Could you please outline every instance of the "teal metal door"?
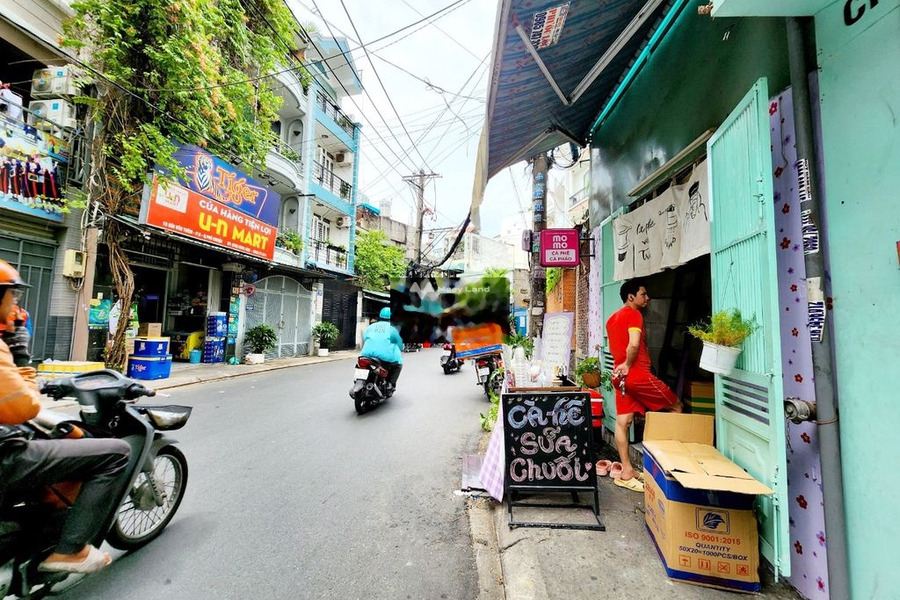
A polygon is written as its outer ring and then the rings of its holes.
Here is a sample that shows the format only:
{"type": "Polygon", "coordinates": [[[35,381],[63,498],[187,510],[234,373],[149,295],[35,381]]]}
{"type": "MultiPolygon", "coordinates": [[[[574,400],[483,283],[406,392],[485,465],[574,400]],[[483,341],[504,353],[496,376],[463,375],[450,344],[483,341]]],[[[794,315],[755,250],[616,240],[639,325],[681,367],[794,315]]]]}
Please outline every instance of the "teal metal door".
{"type": "MultiPolygon", "coordinates": [[[[607,217],[601,224],[601,309],[603,328],[603,342],[601,352],[601,359],[602,369],[611,371],[614,366],[605,329],[606,320],[617,310],[623,306],[618,292],[623,282],[615,280],[615,245],[612,225],[615,218],[622,214],[622,209],[607,217]]],[[[604,426],[614,432],[617,414],[615,396],[611,388],[604,391],[604,426]]]]}
{"type": "Polygon", "coordinates": [[[712,301],[713,311],[739,309],[745,317],[755,317],[759,329],[746,340],[736,368],[729,377],[716,375],[716,430],[718,450],[775,491],[774,496],[759,496],[756,508],[759,521],[762,554],[774,565],[776,576],[790,576],[789,530],[786,470],[786,452],[775,248],[775,236],[767,80],[759,80],[708,142],[710,172],[712,301]]]}

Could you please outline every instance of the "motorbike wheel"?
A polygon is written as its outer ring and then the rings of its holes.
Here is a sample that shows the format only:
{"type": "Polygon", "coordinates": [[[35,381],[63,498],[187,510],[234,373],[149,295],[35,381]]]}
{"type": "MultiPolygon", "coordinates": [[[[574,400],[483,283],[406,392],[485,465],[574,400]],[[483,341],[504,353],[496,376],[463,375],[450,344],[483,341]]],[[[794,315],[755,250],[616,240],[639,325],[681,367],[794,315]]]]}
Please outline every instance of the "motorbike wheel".
{"type": "Polygon", "coordinates": [[[447,366],[445,364],[442,368],[445,375],[449,375],[451,373],[451,369],[447,366]]]}
{"type": "Polygon", "coordinates": [[[164,506],[156,506],[148,476],[143,472],[139,474],[127,496],[120,507],[112,528],[106,539],[115,549],[130,550],[138,548],[156,538],[173,518],[183,498],[188,476],[188,464],[182,452],[173,446],[166,446],[160,450],[154,461],[154,469],[157,480],[165,496],[164,506]]]}
{"type": "Polygon", "coordinates": [[[364,390],[358,393],[354,398],[354,404],[356,412],[360,415],[364,414],[368,409],[369,403],[365,396],[364,390]]]}

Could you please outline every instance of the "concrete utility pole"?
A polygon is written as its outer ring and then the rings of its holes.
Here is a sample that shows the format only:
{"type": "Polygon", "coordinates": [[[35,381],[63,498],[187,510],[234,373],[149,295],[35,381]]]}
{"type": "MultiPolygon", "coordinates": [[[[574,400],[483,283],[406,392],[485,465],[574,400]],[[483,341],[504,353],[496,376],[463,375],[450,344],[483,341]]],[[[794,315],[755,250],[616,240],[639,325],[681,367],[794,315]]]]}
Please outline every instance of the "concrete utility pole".
{"type": "Polygon", "coordinates": [[[547,178],[549,167],[548,155],[540,154],[532,157],[533,181],[533,229],[530,314],[531,312],[532,333],[533,338],[542,336],[543,318],[546,302],[546,269],[540,265],[540,250],[538,245],[540,234],[545,228],[546,212],[547,178]]]}
{"type": "Polygon", "coordinates": [[[422,258],[421,249],[421,245],[423,229],[424,205],[424,192],[427,181],[434,178],[439,178],[440,175],[433,173],[426,174],[421,168],[417,174],[404,177],[403,179],[415,187],[417,200],[416,213],[415,245],[414,245],[416,264],[421,263],[422,258]]]}

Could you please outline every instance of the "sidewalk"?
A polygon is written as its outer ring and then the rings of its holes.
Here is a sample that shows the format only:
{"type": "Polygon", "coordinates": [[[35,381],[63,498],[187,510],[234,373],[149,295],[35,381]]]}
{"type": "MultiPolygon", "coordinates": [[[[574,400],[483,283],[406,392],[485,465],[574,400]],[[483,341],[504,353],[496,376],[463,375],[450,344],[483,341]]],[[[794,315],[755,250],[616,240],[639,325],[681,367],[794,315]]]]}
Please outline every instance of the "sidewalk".
{"type": "MultiPolygon", "coordinates": [[[[195,364],[179,362],[173,363],[170,377],[164,379],[141,381],[148,388],[160,391],[191,385],[226,379],[246,375],[300,366],[318,364],[332,361],[355,358],[359,355],[359,350],[331,351],[328,357],[308,356],[272,359],[268,359],[263,364],[255,365],[244,364],[236,365],[229,365],[225,363],[205,363],[195,364]]],[[[52,410],[59,410],[77,404],[73,401],[55,401],[43,395],[41,401],[44,408],[52,410]]]]}
{"type": "MultiPolygon", "coordinates": [[[[479,573],[480,600],[566,600],[609,597],[621,600],[669,599],[688,600],[737,600],[743,594],[701,587],[669,580],[644,523],[644,495],[618,488],[609,476],[600,479],[600,516],[607,531],[594,531],[539,528],[509,528],[506,505],[495,502],[485,494],[470,501],[468,506],[479,573]]],[[[572,518],[576,513],[567,511],[561,519],[559,509],[529,509],[525,513],[516,508],[516,520],[588,522],[585,518],[572,518]]],[[[801,597],[787,585],[773,582],[771,574],[763,572],[763,591],[754,597],[776,600],[795,600],[801,597]]],[[[613,449],[601,444],[600,451],[603,458],[615,458],[613,449]]],[[[590,515],[590,511],[581,511],[582,515],[590,515]]]]}

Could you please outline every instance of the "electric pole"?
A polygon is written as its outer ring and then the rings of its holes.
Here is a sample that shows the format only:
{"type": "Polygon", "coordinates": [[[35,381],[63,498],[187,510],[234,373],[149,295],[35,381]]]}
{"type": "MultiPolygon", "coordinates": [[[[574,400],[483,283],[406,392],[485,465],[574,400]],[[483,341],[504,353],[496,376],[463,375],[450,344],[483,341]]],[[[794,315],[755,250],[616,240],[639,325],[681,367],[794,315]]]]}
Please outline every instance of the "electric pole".
{"type": "Polygon", "coordinates": [[[530,306],[532,329],[532,335],[539,338],[542,334],[543,320],[546,301],[546,269],[540,265],[540,254],[539,241],[541,232],[545,229],[546,212],[547,178],[549,167],[548,157],[543,153],[532,157],[533,193],[533,216],[531,302],[530,306]]]}
{"type": "Polygon", "coordinates": [[[414,243],[414,251],[416,259],[416,263],[420,264],[422,260],[421,247],[423,228],[424,206],[424,192],[427,181],[434,178],[439,178],[440,175],[433,173],[425,173],[421,168],[418,173],[402,178],[407,182],[411,184],[416,190],[416,196],[417,200],[416,209],[416,225],[414,243]]]}

